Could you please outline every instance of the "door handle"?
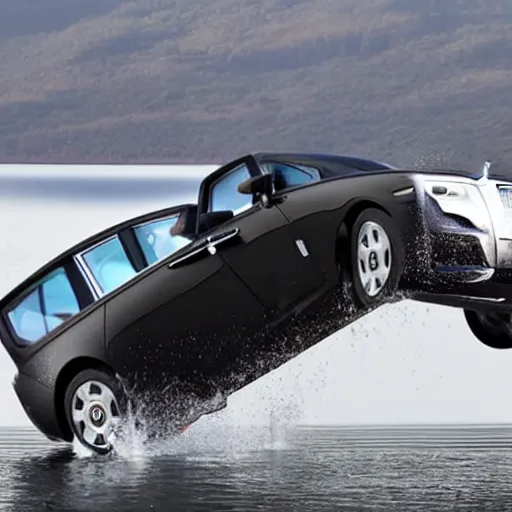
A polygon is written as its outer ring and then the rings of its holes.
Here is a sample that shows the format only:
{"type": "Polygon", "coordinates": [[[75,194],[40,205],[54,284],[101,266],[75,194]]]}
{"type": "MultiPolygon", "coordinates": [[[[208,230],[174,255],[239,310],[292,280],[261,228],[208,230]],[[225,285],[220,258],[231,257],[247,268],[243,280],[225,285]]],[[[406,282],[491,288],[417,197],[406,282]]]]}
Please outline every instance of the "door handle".
{"type": "Polygon", "coordinates": [[[235,228],[207,237],[205,241],[195,248],[186,253],[177,259],[168,264],[168,268],[175,268],[184,265],[202,257],[201,253],[207,251],[212,255],[216,254],[217,250],[217,246],[232,240],[239,235],[239,228],[235,228]]]}
{"type": "Polygon", "coordinates": [[[229,230],[207,237],[207,249],[210,254],[213,255],[217,252],[217,246],[226,243],[231,240],[232,240],[238,236],[240,231],[239,228],[234,228],[229,230]]]}

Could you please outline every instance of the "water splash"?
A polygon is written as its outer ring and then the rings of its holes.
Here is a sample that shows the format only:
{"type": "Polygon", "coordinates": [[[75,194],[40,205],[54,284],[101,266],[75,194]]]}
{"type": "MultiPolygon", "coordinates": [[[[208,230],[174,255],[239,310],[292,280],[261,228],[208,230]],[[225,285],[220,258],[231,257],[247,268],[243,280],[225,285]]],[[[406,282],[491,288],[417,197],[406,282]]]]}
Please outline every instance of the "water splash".
{"type": "Polygon", "coordinates": [[[73,442],[73,450],[76,458],[81,459],[99,458],[105,460],[111,459],[140,460],[164,456],[184,456],[188,458],[217,459],[236,458],[263,450],[286,450],[286,433],[292,425],[288,408],[279,407],[281,404],[274,408],[272,424],[266,425],[238,425],[230,416],[229,408],[202,417],[179,435],[169,423],[165,415],[155,414],[152,405],[156,405],[160,400],[148,398],[143,407],[128,412],[123,428],[114,440],[115,449],[106,456],[98,456],[75,440],[73,442]]]}
{"type": "MultiPolygon", "coordinates": [[[[175,410],[176,400],[184,400],[172,394],[170,385],[168,392],[155,396],[138,394],[136,402],[139,406],[128,413],[124,427],[115,442],[115,451],[106,458],[112,457],[131,460],[143,458],[164,456],[211,457],[238,457],[261,450],[286,450],[289,446],[287,440],[288,432],[294,428],[300,420],[303,409],[302,404],[290,402],[276,404],[274,388],[268,391],[269,398],[266,411],[248,409],[245,414],[254,415],[257,425],[251,424],[240,425],[232,416],[229,407],[212,414],[206,414],[227,398],[219,394],[207,402],[187,398],[188,402],[184,408],[194,419],[200,416],[182,435],[175,431],[175,418],[169,411],[175,410]]],[[[237,382],[245,382],[245,370],[251,373],[256,368],[267,369],[271,367],[275,369],[303,352],[308,339],[312,338],[321,325],[303,327],[294,333],[293,343],[287,343],[290,350],[283,352],[269,350],[265,358],[255,361],[251,359],[251,368],[242,368],[232,375],[233,389],[237,389],[237,382]]],[[[329,308],[326,316],[336,332],[364,315],[345,298],[329,308]]],[[[75,440],[72,447],[78,458],[89,458],[94,454],[75,440]]],[[[387,306],[407,299],[407,293],[401,292],[385,301],[387,306]]],[[[354,337],[360,339],[369,336],[367,326],[361,325],[362,332],[354,337]]],[[[295,392],[300,382],[298,377],[295,392]]],[[[351,329],[358,329],[355,324],[351,329]]]]}

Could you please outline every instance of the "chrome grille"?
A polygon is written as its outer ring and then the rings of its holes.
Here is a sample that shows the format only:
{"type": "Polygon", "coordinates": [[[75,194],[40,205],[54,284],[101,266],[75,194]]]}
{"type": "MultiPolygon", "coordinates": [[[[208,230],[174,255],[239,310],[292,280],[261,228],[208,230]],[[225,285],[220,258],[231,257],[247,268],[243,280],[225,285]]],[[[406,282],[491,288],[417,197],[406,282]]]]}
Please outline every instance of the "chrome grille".
{"type": "Polygon", "coordinates": [[[505,218],[510,227],[512,224],[512,187],[500,187],[499,190],[500,196],[504,209],[505,218]]]}

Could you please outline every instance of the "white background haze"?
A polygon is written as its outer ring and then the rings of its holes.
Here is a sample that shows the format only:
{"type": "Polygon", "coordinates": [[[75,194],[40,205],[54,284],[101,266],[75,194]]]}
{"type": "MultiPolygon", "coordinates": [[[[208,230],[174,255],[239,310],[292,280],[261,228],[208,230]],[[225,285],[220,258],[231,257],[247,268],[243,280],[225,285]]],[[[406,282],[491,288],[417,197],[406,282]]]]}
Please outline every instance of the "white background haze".
{"type": "MultiPolygon", "coordinates": [[[[512,361],[512,351],[498,352],[485,347],[472,337],[459,310],[404,301],[383,307],[322,342],[283,366],[230,397],[228,409],[218,413],[233,423],[267,423],[271,409],[278,414],[291,414],[294,421],[311,424],[397,424],[404,423],[511,422],[512,414],[508,394],[512,361]]],[[[2,194],[2,179],[29,179],[36,166],[3,166],[0,171],[0,296],[4,294],[30,273],[68,247],[100,229],[138,214],[183,202],[195,201],[195,192],[177,196],[170,180],[168,198],[163,194],[131,200],[99,201],[93,196],[80,198],[21,196],[14,192],[2,194]]],[[[4,350],[0,346],[0,426],[31,425],[11,387],[16,368],[4,350]]],[[[161,171],[139,168],[134,171],[148,180],[159,173],[167,177],[202,176],[211,167],[167,166],[161,171]]],[[[59,166],[36,169],[53,179],[81,175],[95,177],[87,167],[81,169],[59,166]]],[[[113,173],[122,182],[128,170],[118,167],[113,173]]],[[[115,181],[107,185],[115,195],[115,181]]],[[[96,171],[95,178],[102,179],[101,169],[96,171]]]]}

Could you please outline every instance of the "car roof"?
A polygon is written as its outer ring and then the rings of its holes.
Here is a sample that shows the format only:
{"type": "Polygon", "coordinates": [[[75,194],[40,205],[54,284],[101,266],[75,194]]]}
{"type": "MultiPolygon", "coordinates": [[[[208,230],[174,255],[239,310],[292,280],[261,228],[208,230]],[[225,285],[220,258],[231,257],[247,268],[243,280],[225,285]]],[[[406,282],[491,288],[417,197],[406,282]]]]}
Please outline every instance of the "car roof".
{"type": "Polygon", "coordinates": [[[312,166],[321,169],[323,177],[331,177],[343,175],[352,171],[365,171],[369,172],[378,170],[395,169],[392,165],[372,159],[364,158],[355,156],[331,154],[327,153],[310,153],[292,152],[288,153],[278,152],[259,152],[252,156],[260,163],[267,161],[287,163],[293,163],[312,166]]]}

